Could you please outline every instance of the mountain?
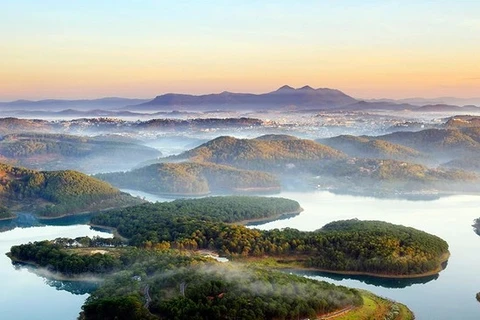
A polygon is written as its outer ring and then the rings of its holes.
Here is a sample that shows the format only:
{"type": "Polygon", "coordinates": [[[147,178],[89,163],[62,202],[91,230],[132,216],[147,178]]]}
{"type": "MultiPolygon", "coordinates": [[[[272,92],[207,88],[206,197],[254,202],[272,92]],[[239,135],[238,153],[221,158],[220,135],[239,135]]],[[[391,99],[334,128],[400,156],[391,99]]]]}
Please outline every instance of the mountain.
{"type": "Polygon", "coordinates": [[[145,99],[136,99],[112,97],[95,99],[87,100],[89,99],[71,100],[49,99],[36,101],[26,100],[19,100],[8,102],[0,102],[0,110],[42,110],[49,111],[69,109],[80,109],[84,110],[99,109],[118,109],[129,105],[143,103],[149,100],[145,99]]]}
{"type": "Polygon", "coordinates": [[[191,195],[201,195],[210,193],[223,194],[257,192],[280,192],[280,183],[277,178],[270,174],[258,171],[243,170],[221,165],[202,163],[183,162],[181,163],[160,163],[154,164],[127,172],[116,172],[96,175],[95,177],[108,182],[120,188],[134,189],[154,194],[191,195]]]}
{"type": "Polygon", "coordinates": [[[480,113],[480,107],[477,107],[473,105],[469,105],[461,107],[460,106],[444,104],[436,104],[432,105],[425,105],[418,108],[413,111],[420,112],[465,112],[480,113]]]}
{"type": "Polygon", "coordinates": [[[353,111],[376,110],[399,111],[418,109],[417,108],[419,107],[404,103],[386,102],[377,102],[361,101],[357,101],[353,103],[345,106],[339,109],[347,111],[353,111]]]}
{"type": "Polygon", "coordinates": [[[60,171],[36,171],[23,168],[0,164],[0,200],[3,205],[13,211],[33,211],[43,216],[54,217],[88,211],[94,211],[114,207],[137,204],[142,201],[122,192],[107,183],[72,170],[60,171]]]}
{"type": "Polygon", "coordinates": [[[389,159],[410,161],[427,158],[422,154],[418,151],[402,145],[396,144],[383,140],[375,139],[363,136],[360,137],[348,135],[340,135],[340,136],[324,139],[317,139],[316,141],[341,151],[352,157],[363,158],[372,158],[389,159]]]}
{"type": "Polygon", "coordinates": [[[472,105],[480,105],[480,97],[468,98],[444,97],[433,98],[429,98],[413,97],[415,98],[395,99],[370,99],[366,101],[373,102],[381,102],[400,103],[400,104],[404,103],[413,105],[417,106],[432,105],[443,104],[459,106],[472,105]]]}
{"type": "Polygon", "coordinates": [[[272,171],[289,169],[293,169],[298,165],[317,163],[322,160],[326,161],[331,160],[342,159],[346,157],[342,152],[310,140],[294,138],[282,139],[275,138],[275,135],[270,135],[270,140],[264,140],[269,136],[265,136],[255,139],[239,139],[227,136],[221,136],[170,159],[177,160],[188,159],[192,161],[203,162],[210,162],[220,164],[231,165],[239,168],[272,171]]]}
{"type": "Polygon", "coordinates": [[[23,166],[34,169],[49,170],[57,170],[74,169],[89,173],[93,172],[119,170],[128,170],[140,162],[160,156],[161,152],[155,149],[131,142],[119,141],[120,137],[107,137],[103,136],[90,138],[63,134],[47,134],[24,133],[20,134],[10,134],[0,138],[0,157],[2,161],[23,166]]]}
{"type": "Polygon", "coordinates": [[[310,108],[327,109],[340,107],[357,102],[355,99],[338,90],[324,88],[314,89],[308,85],[301,88],[295,89],[289,86],[283,86],[275,91],[262,94],[240,93],[224,92],[217,94],[195,95],[170,93],[158,96],[151,101],[133,106],[129,106],[123,109],[134,110],[161,110],[184,109],[192,110],[235,109],[241,108],[258,110],[269,109],[276,109],[294,106],[299,109],[310,108]]]}

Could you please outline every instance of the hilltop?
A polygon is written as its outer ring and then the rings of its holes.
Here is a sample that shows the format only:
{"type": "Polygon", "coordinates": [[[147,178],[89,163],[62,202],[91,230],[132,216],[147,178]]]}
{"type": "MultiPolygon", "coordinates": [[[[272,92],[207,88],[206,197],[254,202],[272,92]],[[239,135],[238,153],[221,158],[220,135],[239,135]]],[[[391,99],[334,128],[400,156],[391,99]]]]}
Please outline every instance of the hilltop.
{"type": "Polygon", "coordinates": [[[36,171],[23,168],[0,164],[0,200],[3,205],[13,211],[32,211],[42,216],[51,217],[73,214],[86,211],[91,211],[140,203],[140,200],[121,192],[107,183],[72,170],[60,171],[36,171]]]}
{"type": "Polygon", "coordinates": [[[346,158],[346,155],[339,151],[311,140],[301,139],[289,137],[288,139],[283,138],[279,139],[272,135],[262,137],[255,139],[239,139],[227,136],[221,136],[172,158],[173,160],[184,159],[200,162],[210,162],[220,164],[230,165],[241,168],[272,171],[279,170],[284,170],[289,167],[294,167],[297,165],[310,164],[314,162],[334,160],[346,158]]]}

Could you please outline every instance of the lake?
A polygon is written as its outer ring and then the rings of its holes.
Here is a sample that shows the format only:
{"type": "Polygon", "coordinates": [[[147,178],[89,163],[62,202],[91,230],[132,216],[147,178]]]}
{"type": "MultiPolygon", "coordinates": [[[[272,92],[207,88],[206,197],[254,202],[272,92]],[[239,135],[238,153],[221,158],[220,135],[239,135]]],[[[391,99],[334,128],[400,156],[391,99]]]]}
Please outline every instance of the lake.
{"type": "MultiPolygon", "coordinates": [[[[351,287],[367,289],[379,295],[404,303],[415,312],[417,319],[480,319],[480,305],[475,298],[476,292],[480,291],[480,278],[477,273],[480,269],[480,260],[476,255],[480,250],[480,237],[474,233],[471,225],[474,219],[480,216],[480,196],[453,196],[430,201],[416,201],[381,199],[340,195],[320,191],[307,193],[284,192],[277,196],[298,200],[304,210],[301,214],[290,219],[271,222],[254,227],[264,229],[289,227],[307,231],[319,229],[326,223],[336,220],[356,218],[366,220],[379,220],[414,227],[439,236],[449,242],[451,255],[447,268],[437,276],[411,280],[405,279],[383,279],[368,277],[347,277],[322,273],[308,272],[301,273],[305,276],[351,287]]],[[[76,319],[83,303],[88,296],[89,286],[71,282],[51,281],[36,275],[24,267],[16,268],[5,255],[0,254],[0,277],[2,281],[2,292],[0,300],[1,319],[76,319]]],[[[60,237],[71,237],[100,235],[105,237],[110,235],[90,228],[85,225],[86,217],[68,218],[47,222],[55,225],[20,228],[0,233],[0,249],[2,253],[7,253],[12,245],[60,237]]],[[[160,201],[171,200],[139,192],[132,192],[151,201],[160,201]]]]}
{"type": "Polygon", "coordinates": [[[282,193],[280,196],[298,201],[305,210],[299,215],[287,220],[279,220],[255,227],[261,229],[283,228],[289,227],[307,231],[313,231],[332,221],[355,218],[363,220],[380,220],[412,227],[440,236],[448,242],[451,255],[446,268],[438,276],[411,280],[393,279],[387,280],[369,277],[348,277],[311,272],[301,273],[309,277],[351,287],[366,289],[380,295],[406,304],[415,314],[417,319],[480,319],[480,303],[475,299],[475,294],[480,291],[480,259],[477,255],[480,251],[480,237],[473,232],[472,224],[474,219],[480,217],[480,196],[453,196],[431,201],[414,201],[383,199],[338,195],[327,192],[315,192],[311,193],[282,193]]]}
{"type": "Polygon", "coordinates": [[[14,266],[11,261],[5,254],[10,251],[11,246],[26,243],[31,241],[50,240],[60,237],[66,237],[73,238],[81,236],[94,236],[111,237],[111,234],[94,230],[86,225],[60,226],[41,226],[26,228],[18,228],[0,233],[0,276],[1,282],[0,305],[0,319],[5,320],[31,320],[36,319],[61,320],[76,319],[92,285],[87,283],[79,283],[48,280],[33,273],[26,267],[14,266]]]}

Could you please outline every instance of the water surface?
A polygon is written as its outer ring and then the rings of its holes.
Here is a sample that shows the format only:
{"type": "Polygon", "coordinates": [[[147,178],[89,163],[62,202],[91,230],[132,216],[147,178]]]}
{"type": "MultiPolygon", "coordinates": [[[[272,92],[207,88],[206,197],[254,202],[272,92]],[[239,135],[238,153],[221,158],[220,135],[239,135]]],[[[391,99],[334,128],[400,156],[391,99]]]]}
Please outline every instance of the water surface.
{"type": "Polygon", "coordinates": [[[309,277],[351,287],[366,289],[379,295],[405,303],[415,314],[417,319],[480,319],[480,305],[475,298],[475,294],[480,291],[480,259],[477,255],[480,251],[480,237],[473,232],[472,223],[474,219],[480,217],[480,196],[452,196],[430,201],[414,201],[370,198],[331,194],[327,192],[313,192],[311,193],[283,193],[279,196],[299,201],[304,210],[301,214],[291,219],[275,221],[255,227],[261,229],[283,228],[288,227],[308,231],[313,231],[332,221],[337,220],[356,218],[364,220],[380,220],[412,227],[440,236],[449,243],[451,255],[446,269],[437,276],[418,279],[381,279],[369,277],[354,277],[308,272],[303,274],[309,277]]]}
{"type": "Polygon", "coordinates": [[[61,320],[76,319],[86,298],[92,288],[92,284],[66,281],[54,281],[39,276],[26,267],[12,264],[11,260],[4,254],[10,251],[11,246],[35,241],[50,240],[60,237],[66,237],[73,238],[81,236],[94,236],[111,237],[108,233],[96,231],[85,225],[72,225],[70,226],[40,226],[25,228],[18,228],[0,233],[0,279],[1,283],[0,304],[0,319],[11,320],[31,320],[36,319],[61,320]]]}

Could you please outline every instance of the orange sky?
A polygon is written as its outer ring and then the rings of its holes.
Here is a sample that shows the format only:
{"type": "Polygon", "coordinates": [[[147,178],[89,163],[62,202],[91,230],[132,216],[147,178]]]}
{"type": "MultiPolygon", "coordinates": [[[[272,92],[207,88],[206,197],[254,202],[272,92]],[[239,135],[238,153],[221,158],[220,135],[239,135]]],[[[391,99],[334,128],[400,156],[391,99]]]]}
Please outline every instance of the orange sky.
{"type": "Polygon", "coordinates": [[[117,8],[100,8],[89,0],[79,7],[59,1],[51,9],[23,1],[8,4],[0,17],[0,100],[59,98],[91,98],[109,96],[142,97],[149,98],[166,92],[203,93],[227,91],[240,92],[268,92],[282,85],[337,88],[357,98],[388,98],[452,96],[461,97],[480,97],[480,65],[478,55],[480,51],[480,6],[473,3],[468,8],[457,5],[439,5],[436,12],[424,4],[412,1],[409,6],[396,6],[396,1],[386,4],[372,0],[373,6],[357,5],[352,1],[349,7],[323,6],[313,2],[291,5],[287,2],[235,5],[228,1],[226,5],[197,4],[187,1],[181,7],[159,7],[156,1],[144,1],[144,7],[131,7],[128,1],[120,1],[117,8]],[[102,9],[109,9],[109,15],[105,15],[102,9]]]}

